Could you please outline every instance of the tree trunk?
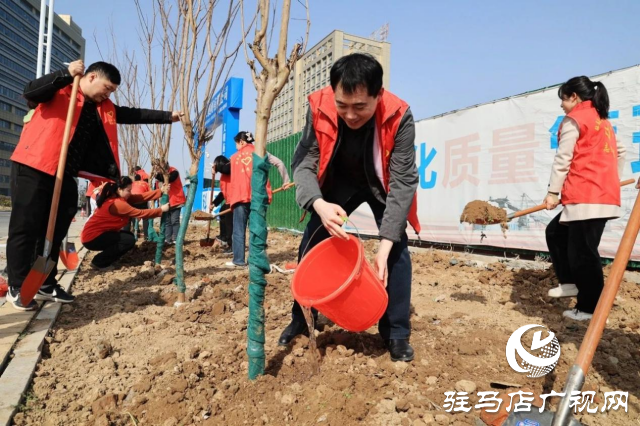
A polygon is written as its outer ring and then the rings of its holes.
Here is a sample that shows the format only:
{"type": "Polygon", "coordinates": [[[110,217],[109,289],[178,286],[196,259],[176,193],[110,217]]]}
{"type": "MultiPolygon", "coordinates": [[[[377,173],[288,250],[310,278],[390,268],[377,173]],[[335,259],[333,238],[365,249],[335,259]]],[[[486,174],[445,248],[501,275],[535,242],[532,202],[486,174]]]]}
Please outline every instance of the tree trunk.
{"type": "Polygon", "coordinates": [[[184,242],[187,231],[196,193],[198,181],[198,177],[199,159],[193,161],[190,168],[190,176],[187,177],[190,183],[186,201],[183,212],[183,216],[176,241],[175,251],[176,255],[176,279],[175,281],[179,295],[178,302],[184,302],[186,288],[184,280],[184,242]]]}
{"type": "Polygon", "coordinates": [[[253,160],[251,209],[249,223],[250,236],[249,261],[249,316],[247,332],[248,337],[247,350],[249,361],[249,377],[252,381],[259,375],[264,375],[265,361],[264,345],[265,341],[264,322],[264,296],[266,284],[265,274],[270,271],[270,265],[266,252],[267,230],[266,218],[268,203],[268,198],[266,187],[270,165],[265,159],[254,154],[253,160]]]}

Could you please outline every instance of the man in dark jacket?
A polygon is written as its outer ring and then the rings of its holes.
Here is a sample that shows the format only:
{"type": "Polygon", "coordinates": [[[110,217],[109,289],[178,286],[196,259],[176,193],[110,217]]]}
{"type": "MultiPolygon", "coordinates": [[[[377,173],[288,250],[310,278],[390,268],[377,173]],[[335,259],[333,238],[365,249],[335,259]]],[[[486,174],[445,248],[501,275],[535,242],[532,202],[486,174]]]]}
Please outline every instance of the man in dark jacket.
{"type": "MultiPolygon", "coordinates": [[[[411,361],[414,357],[414,351],[408,341],[410,330],[411,262],[407,245],[406,225],[408,220],[416,231],[420,230],[416,209],[415,194],[418,182],[414,145],[415,127],[411,111],[406,103],[382,88],[383,68],[372,56],[353,53],[340,59],[332,67],[330,73],[331,86],[314,93],[309,98],[310,106],[303,134],[295,152],[292,167],[296,184],[296,198],[299,205],[312,213],[299,248],[299,261],[308,244],[308,250],[330,236],[348,238],[342,227],[344,219],[364,202],[370,206],[379,229],[380,241],[374,265],[380,279],[388,282],[387,289],[389,302],[387,310],[379,322],[379,332],[394,361],[411,361]]],[[[294,301],[291,322],[283,332],[279,340],[279,345],[287,345],[296,336],[308,331],[300,306],[294,301]]]]}
{"type": "MultiPolygon", "coordinates": [[[[68,68],[54,72],[28,83],[24,91],[24,97],[35,110],[29,122],[24,126],[20,140],[12,155],[11,186],[12,208],[7,245],[7,266],[9,282],[8,300],[17,310],[34,310],[38,305],[33,301],[25,307],[20,298],[20,289],[36,258],[43,250],[55,179],[69,102],[76,102],[76,112],[74,117],[50,257],[57,264],[61,243],[77,210],[77,185],[74,178],[79,176],[91,179],[97,186],[108,179],[115,181],[120,177],[117,134],[117,124],[170,123],[178,121],[183,113],[121,107],[114,104],[108,99],[121,82],[120,72],[113,65],[102,62],[93,63],[86,71],[82,60],[71,62],[68,68]],[[75,75],[81,75],[77,99],[70,99],[72,83],[75,75]]],[[[70,303],[74,299],[56,282],[57,271],[55,267],[34,299],[70,303]]]]}

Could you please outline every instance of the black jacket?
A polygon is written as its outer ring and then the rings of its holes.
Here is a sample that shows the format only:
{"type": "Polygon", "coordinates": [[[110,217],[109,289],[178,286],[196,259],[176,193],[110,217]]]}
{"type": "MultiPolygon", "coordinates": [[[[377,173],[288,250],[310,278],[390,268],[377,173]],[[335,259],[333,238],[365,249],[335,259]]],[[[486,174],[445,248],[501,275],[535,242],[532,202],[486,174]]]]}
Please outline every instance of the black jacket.
{"type": "MultiPolygon", "coordinates": [[[[101,121],[99,119],[100,127],[96,133],[99,137],[86,153],[81,170],[115,180],[120,177],[120,173],[101,121]]],[[[66,68],[30,81],[25,87],[23,94],[30,107],[35,108],[38,104],[47,102],[52,99],[57,91],[71,84],[74,80],[66,68]]],[[[157,124],[172,123],[172,112],[118,106],[114,104],[116,113],[116,123],[121,124],[157,124]]]]}

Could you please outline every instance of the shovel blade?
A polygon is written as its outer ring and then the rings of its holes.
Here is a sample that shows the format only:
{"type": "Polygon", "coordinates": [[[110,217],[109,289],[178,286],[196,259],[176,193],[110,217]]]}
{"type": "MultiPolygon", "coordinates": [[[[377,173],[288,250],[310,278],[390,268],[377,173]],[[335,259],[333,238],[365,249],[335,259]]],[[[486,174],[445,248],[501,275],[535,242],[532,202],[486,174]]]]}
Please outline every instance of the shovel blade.
{"type": "MultiPolygon", "coordinates": [[[[552,424],[555,413],[546,410],[540,413],[538,407],[532,407],[532,411],[524,412],[511,413],[501,426],[551,426],[552,424]]],[[[573,418],[570,418],[566,426],[581,426],[582,424],[573,418]]]]}
{"type": "Polygon", "coordinates": [[[59,253],[59,257],[67,269],[67,270],[71,271],[77,269],[79,262],[79,258],[74,243],[68,243],[64,244],[59,253]]]}
{"type": "Polygon", "coordinates": [[[23,282],[20,293],[21,301],[24,306],[26,306],[32,301],[34,297],[46,280],[55,265],[53,261],[40,256],[38,256],[29,273],[23,282]]]}
{"type": "Polygon", "coordinates": [[[201,239],[199,242],[201,247],[210,247],[214,245],[215,240],[207,238],[208,239],[201,239]]]}

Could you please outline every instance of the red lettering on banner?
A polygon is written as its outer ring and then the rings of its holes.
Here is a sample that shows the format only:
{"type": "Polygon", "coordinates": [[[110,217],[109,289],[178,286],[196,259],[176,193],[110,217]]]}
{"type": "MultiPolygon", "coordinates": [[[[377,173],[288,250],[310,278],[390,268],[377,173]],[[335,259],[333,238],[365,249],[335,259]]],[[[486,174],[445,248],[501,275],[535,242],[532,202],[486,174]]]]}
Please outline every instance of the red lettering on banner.
{"type": "Polygon", "coordinates": [[[445,169],[443,182],[443,186],[453,188],[459,185],[464,181],[469,181],[473,186],[478,186],[480,180],[477,178],[478,170],[478,154],[481,150],[481,145],[471,145],[471,143],[479,140],[479,133],[474,134],[451,140],[445,142],[445,169]]]}
{"type": "Polygon", "coordinates": [[[535,150],[539,144],[535,140],[534,123],[516,126],[493,131],[493,144],[489,151],[493,154],[492,161],[492,171],[489,184],[507,184],[527,182],[538,182],[538,177],[535,171],[535,150]]]}

